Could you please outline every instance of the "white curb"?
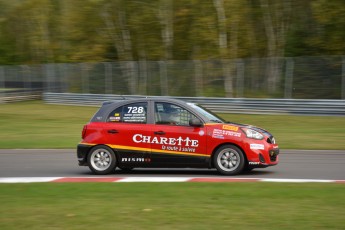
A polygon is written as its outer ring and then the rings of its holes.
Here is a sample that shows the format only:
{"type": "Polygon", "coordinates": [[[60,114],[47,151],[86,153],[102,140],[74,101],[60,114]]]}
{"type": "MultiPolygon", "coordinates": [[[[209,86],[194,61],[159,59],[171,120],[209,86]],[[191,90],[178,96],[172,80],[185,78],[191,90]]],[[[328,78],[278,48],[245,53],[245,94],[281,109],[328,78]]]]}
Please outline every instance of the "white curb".
{"type": "Polygon", "coordinates": [[[266,178],[250,178],[216,177],[5,177],[1,178],[0,176],[0,183],[38,183],[45,182],[66,183],[71,182],[75,183],[82,182],[214,182],[220,182],[224,183],[235,182],[272,182],[295,183],[345,183],[345,180],[331,180],[309,179],[288,179],[266,178]]]}

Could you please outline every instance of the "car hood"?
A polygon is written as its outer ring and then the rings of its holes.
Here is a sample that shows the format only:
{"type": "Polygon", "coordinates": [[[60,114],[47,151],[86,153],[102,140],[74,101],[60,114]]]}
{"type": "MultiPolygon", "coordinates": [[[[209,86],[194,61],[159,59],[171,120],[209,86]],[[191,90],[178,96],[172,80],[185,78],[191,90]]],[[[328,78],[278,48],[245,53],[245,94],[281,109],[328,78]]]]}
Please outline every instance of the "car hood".
{"type": "Polygon", "coordinates": [[[272,134],[266,130],[262,128],[247,124],[236,123],[232,122],[226,122],[226,124],[237,126],[241,128],[249,128],[264,134],[270,137],[272,136],[272,134]]]}

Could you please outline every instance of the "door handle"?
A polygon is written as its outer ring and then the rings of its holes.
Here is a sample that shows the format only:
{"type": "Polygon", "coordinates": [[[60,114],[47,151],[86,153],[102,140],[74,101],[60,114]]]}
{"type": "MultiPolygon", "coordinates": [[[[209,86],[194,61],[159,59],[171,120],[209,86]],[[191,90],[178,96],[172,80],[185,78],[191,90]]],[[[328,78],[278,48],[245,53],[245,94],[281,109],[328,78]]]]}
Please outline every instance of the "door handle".
{"type": "Polygon", "coordinates": [[[154,133],[154,134],[159,135],[165,135],[165,132],[163,131],[157,131],[155,132],[154,133]]]}
{"type": "Polygon", "coordinates": [[[117,130],[113,129],[106,131],[111,134],[114,134],[119,133],[117,130]]]}

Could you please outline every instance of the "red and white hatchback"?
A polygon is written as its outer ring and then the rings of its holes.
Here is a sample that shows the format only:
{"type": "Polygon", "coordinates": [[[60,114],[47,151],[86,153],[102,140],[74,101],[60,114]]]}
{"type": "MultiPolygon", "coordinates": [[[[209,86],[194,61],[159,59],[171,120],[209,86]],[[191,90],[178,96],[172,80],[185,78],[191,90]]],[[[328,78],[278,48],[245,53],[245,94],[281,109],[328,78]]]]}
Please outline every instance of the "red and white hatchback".
{"type": "Polygon", "coordinates": [[[77,153],[79,165],[88,167],[96,174],[108,174],[114,171],[116,167],[125,170],[137,168],[215,168],[223,175],[233,175],[256,168],[270,166],[278,164],[279,149],[273,136],[265,130],[252,126],[226,122],[221,118],[197,104],[161,97],[105,102],[93,117],[89,123],[84,126],[82,133],[82,141],[78,144],[77,153]]]}

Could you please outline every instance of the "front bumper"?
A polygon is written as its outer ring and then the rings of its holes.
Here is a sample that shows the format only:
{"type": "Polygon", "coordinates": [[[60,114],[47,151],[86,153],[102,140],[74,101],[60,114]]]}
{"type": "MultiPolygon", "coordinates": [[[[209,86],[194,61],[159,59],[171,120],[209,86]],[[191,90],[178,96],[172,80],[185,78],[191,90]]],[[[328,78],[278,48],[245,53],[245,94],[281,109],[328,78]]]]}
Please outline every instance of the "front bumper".
{"type": "Polygon", "coordinates": [[[276,149],[270,149],[268,152],[269,158],[271,163],[272,162],[277,162],[278,158],[278,156],[280,152],[279,148],[274,148],[276,149]]]}
{"type": "Polygon", "coordinates": [[[252,167],[253,168],[265,168],[265,167],[277,165],[279,162],[279,158],[278,156],[280,152],[279,148],[273,148],[265,151],[258,151],[255,158],[248,159],[248,166],[252,167]]]}

